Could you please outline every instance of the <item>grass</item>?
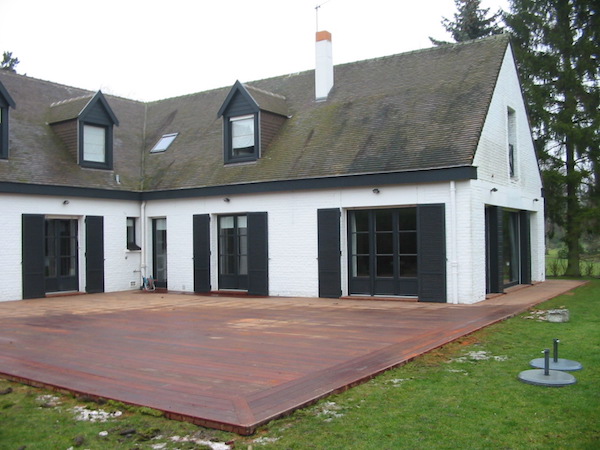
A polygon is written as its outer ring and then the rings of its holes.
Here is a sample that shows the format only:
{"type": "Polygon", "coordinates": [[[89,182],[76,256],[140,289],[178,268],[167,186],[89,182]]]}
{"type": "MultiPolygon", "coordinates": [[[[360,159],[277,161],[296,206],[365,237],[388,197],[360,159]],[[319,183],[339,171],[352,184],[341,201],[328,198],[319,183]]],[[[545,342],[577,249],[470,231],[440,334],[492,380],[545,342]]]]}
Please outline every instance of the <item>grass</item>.
{"type": "Polygon", "coordinates": [[[0,391],[10,386],[14,392],[0,396],[0,449],[66,449],[70,447],[91,449],[210,448],[207,444],[173,442],[172,436],[189,436],[201,441],[235,442],[235,449],[322,449],[511,448],[596,449],[600,436],[600,280],[594,280],[570,294],[562,296],[540,305],[535,309],[543,310],[564,307],[569,308],[571,319],[567,324],[539,321],[529,312],[482,330],[427,354],[404,366],[387,372],[362,385],[328,398],[260,428],[253,437],[241,437],[168,420],[151,410],[110,403],[103,405],[0,380],[0,391]],[[542,348],[552,348],[552,338],[561,339],[559,356],[581,362],[585,369],[574,373],[578,384],[560,388],[539,387],[522,383],[516,378],[520,371],[529,369],[528,361],[541,356],[542,348]],[[124,414],[102,424],[75,420],[72,408],[78,405],[124,414]],[[43,395],[57,396],[59,405],[39,398],[43,395]],[[108,431],[106,436],[99,436],[100,431],[108,431]]]}
{"type": "MultiPolygon", "coordinates": [[[[559,277],[564,275],[567,268],[568,259],[564,258],[561,251],[558,248],[548,249],[548,253],[546,256],[546,272],[548,276],[555,277],[559,277]]],[[[582,276],[587,277],[596,277],[600,278],[600,255],[596,254],[594,255],[582,255],[580,262],[580,271],[582,276]]]]}

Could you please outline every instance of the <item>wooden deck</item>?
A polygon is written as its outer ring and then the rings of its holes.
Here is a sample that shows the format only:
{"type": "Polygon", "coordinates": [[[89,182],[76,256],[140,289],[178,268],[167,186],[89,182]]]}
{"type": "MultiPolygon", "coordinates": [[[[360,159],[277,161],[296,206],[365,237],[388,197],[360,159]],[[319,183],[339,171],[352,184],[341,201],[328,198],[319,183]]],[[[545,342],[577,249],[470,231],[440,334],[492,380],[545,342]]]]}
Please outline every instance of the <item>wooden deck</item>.
{"type": "Polygon", "coordinates": [[[460,305],[294,298],[231,298],[133,292],[74,296],[0,303],[0,376],[27,383],[154,408],[165,412],[168,417],[244,434],[251,434],[258,426],[331,393],[362,382],[385,370],[402,364],[421,354],[488,325],[516,314],[537,303],[575,288],[581,283],[561,280],[547,282],[515,291],[475,305],[460,305]]]}

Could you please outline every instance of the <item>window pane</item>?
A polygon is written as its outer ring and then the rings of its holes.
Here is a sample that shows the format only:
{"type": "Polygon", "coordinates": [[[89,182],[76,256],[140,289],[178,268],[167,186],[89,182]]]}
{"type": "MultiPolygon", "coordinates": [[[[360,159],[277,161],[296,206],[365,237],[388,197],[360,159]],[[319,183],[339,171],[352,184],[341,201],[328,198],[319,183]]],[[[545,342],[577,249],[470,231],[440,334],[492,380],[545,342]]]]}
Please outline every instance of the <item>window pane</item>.
{"type": "Polygon", "coordinates": [[[381,210],[376,212],[376,231],[392,231],[393,229],[392,220],[393,214],[391,210],[381,210]]]}
{"type": "Polygon", "coordinates": [[[106,128],[100,127],[85,125],[84,128],[84,141],[83,158],[85,161],[106,163],[105,157],[106,128]]]}
{"type": "Polygon", "coordinates": [[[393,248],[393,233],[377,233],[376,238],[377,245],[376,254],[388,254],[390,255],[394,253],[393,248]]]}
{"type": "Polygon", "coordinates": [[[351,216],[352,220],[351,221],[352,232],[368,231],[369,227],[369,220],[368,222],[369,215],[369,211],[354,211],[351,216]]]}
{"type": "Polygon", "coordinates": [[[354,241],[355,245],[353,251],[356,254],[369,254],[370,250],[369,238],[369,234],[365,233],[359,233],[354,236],[354,241]]]}
{"type": "Polygon", "coordinates": [[[417,241],[416,232],[402,232],[399,234],[400,246],[400,254],[417,254],[417,241]]]}
{"type": "Polygon", "coordinates": [[[246,275],[248,274],[247,257],[246,255],[241,255],[239,258],[239,275],[246,275]]]}
{"type": "Polygon", "coordinates": [[[234,228],[234,218],[235,217],[231,216],[220,217],[220,228],[223,229],[229,229],[234,228]]]}
{"type": "Polygon", "coordinates": [[[232,136],[232,152],[234,156],[238,156],[252,154],[254,153],[254,117],[237,120],[232,120],[231,124],[232,136]]]}
{"type": "Polygon", "coordinates": [[[247,228],[247,216],[238,216],[237,219],[237,224],[238,228],[247,228]]]}
{"type": "Polygon", "coordinates": [[[369,256],[352,256],[352,276],[354,277],[369,276],[370,273],[369,268],[369,256]]]}
{"type": "Polygon", "coordinates": [[[393,256],[379,256],[376,258],[377,264],[377,277],[393,277],[393,256]]]}
{"type": "Polygon", "coordinates": [[[417,229],[417,221],[416,208],[403,208],[399,210],[399,229],[404,231],[409,230],[413,231],[417,229]]]}
{"type": "Polygon", "coordinates": [[[402,277],[417,277],[417,256],[400,256],[400,268],[399,275],[402,277]]]}
{"type": "Polygon", "coordinates": [[[175,139],[177,137],[178,133],[175,133],[171,134],[163,135],[151,150],[151,152],[161,152],[167,150],[168,148],[175,139]]]}

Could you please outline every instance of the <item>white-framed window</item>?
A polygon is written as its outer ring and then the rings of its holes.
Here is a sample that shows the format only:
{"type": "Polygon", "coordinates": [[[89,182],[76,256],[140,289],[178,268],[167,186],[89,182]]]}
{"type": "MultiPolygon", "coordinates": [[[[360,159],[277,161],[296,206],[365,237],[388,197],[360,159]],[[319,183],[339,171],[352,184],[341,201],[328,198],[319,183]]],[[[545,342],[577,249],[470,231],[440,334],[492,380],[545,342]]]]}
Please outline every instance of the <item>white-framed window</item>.
{"type": "Polygon", "coordinates": [[[83,125],[83,160],[87,162],[100,163],[106,163],[106,128],[98,126],[90,125],[83,125]]]}

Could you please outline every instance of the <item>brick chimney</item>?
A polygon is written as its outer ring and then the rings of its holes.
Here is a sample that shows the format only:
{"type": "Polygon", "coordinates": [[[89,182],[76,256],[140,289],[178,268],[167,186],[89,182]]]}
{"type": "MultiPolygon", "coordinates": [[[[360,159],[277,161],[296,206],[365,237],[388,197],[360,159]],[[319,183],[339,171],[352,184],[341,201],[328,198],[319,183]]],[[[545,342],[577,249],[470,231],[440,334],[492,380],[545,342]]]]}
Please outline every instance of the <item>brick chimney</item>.
{"type": "Polygon", "coordinates": [[[317,101],[321,101],[326,100],[329,93],[334,83],[334,75],[332,55],[332,39],[331,34],[327,31],[320,31],[316,33],[316,57],[315,80],[315,96],[317,101]]]}

